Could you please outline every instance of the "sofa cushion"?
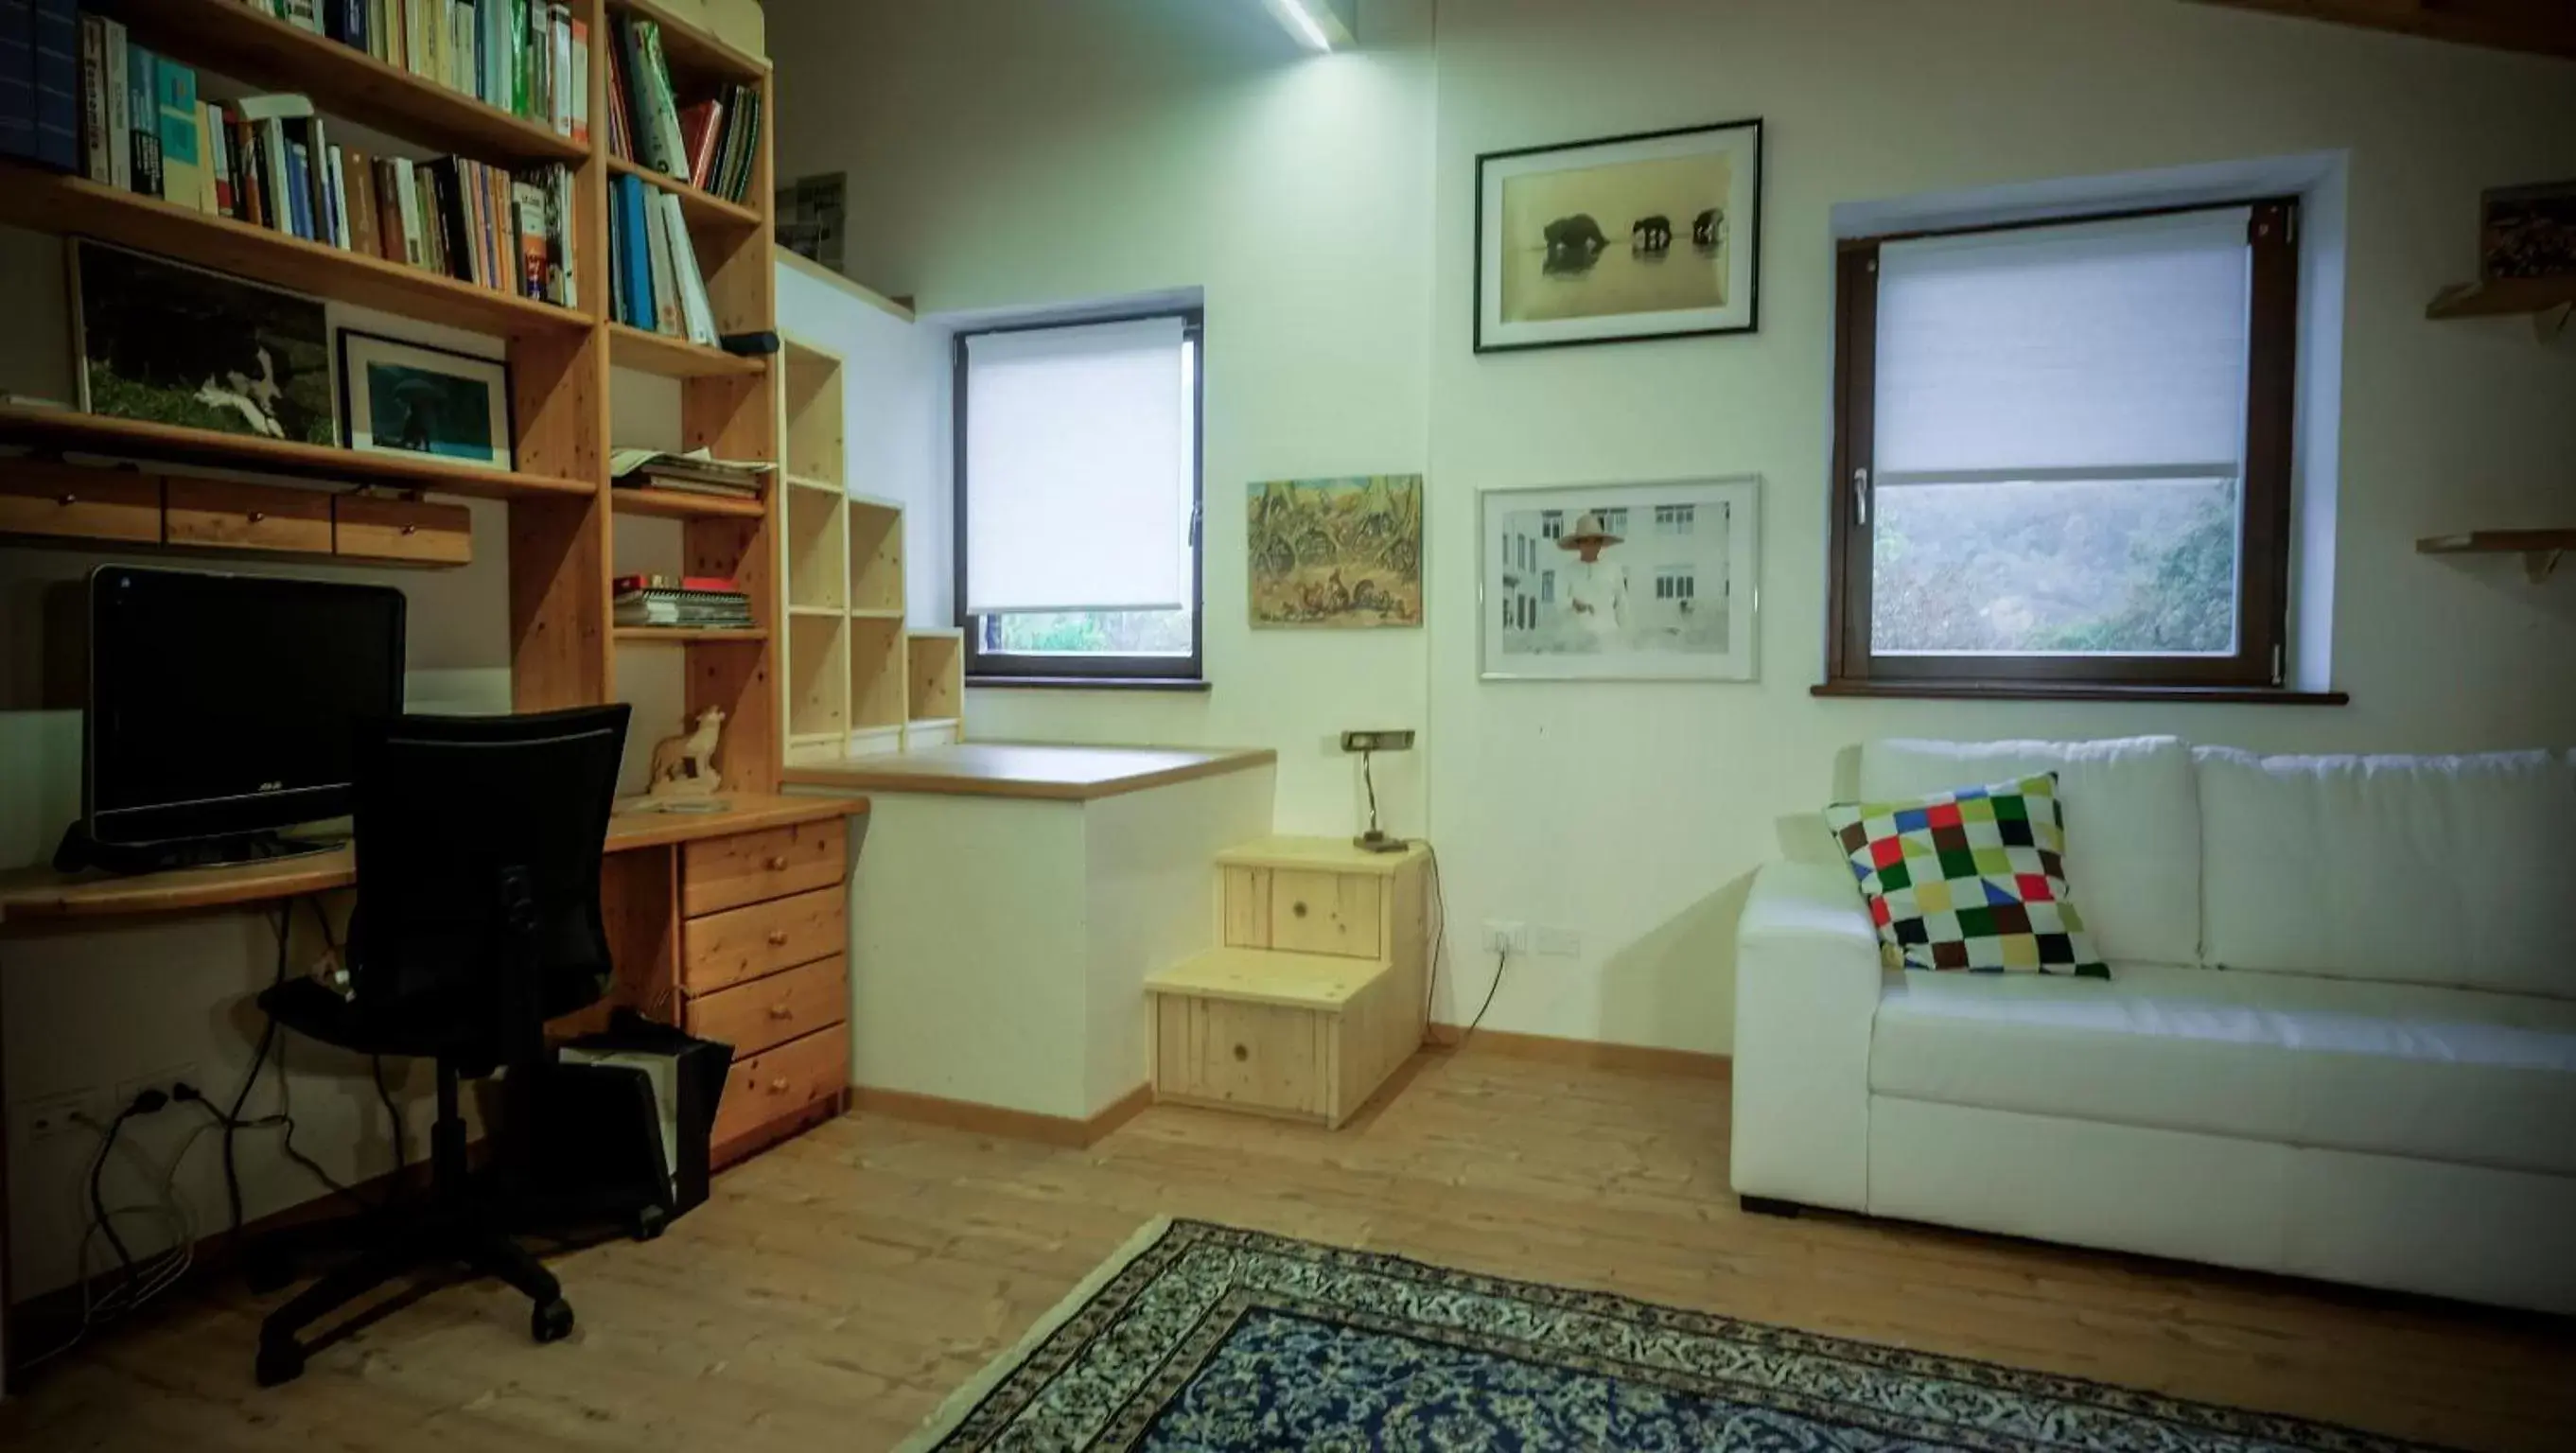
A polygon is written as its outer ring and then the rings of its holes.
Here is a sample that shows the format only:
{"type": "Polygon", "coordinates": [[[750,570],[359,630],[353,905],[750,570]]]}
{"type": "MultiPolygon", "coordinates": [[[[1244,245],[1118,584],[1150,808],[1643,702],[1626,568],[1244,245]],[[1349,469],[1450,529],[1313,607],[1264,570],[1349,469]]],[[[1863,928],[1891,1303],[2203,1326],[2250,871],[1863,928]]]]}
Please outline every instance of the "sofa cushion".
{"type": "Polygon", "coordinates": [[[1830,806],[1824,818],[1858,882],[1889,967],[1938,971],[2064,973],[2093,977],[2108,976],[2065,879],[2063,823],[2052,774],[1895,800],[1830,806]]]}
{"type": "Polygon", "coordinates": [[[2576,938],[2567,908],[2576,901],[2576,767],[2546,752],[2410,757],[2259,757],[2226,747],[2196,751],[2205,832],[2205,959],[2221,967],[2487,988],[2576,999],[2576,938]]]}
{"type": "Polygon", "coordinates": [[[2055,772],[2066,825],[2065,875],[2077,886],[2099,952],[2108,959],[2188,964],[2199,961],[2201,876],[2200,811],[2188,746],[2176,737],[2071,742],[2009,741],[1974,743],[1897,739],[1870,743],[1860,753],[1858,797],[1873,801],[1921,795],[1966,784],[2055,772]]]}
{"type": "Polygon", "coordinates": [[[2114,964],[2112,979],[1889,974],[1873,1030],[1869,1079],[1874,1093],[1935,1102],[2576,1176],[2576,1004],[2532,996],[2187,967],[2114,964]]]}

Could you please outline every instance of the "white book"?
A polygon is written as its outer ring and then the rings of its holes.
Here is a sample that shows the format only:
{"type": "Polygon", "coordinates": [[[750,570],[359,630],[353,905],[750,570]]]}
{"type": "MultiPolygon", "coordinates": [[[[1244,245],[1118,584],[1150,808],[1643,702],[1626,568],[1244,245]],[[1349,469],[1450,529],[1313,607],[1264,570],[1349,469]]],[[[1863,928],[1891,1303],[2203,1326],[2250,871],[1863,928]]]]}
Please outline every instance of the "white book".
{"type": "Polygon", "coordinates": [[[200,170],[200,210],[212,215],[225,215],[219,192],[219,180],[229,183],[230,178],[228,140],[219,110],[213,102],[200,102],[198,106],[199,122],[204,142],[204,153],[200,170]]]}
{"type": "Polygon", "coordinates": [[[347,249],[351,247],[345,183],[345,154],[341,147],[333,145],[327,148],[324,183],[327,204],[328,222],[325,239],[336,247],[347,249]]]}
{"type": "Polygon", "coordinates": [[[686,331],[666,227],[659,225],[661,191],[647,187],[644,223],[655,312],[656,331],[669,336],[684,336],[686,331]]]}
{"type": "Polygon", "coordinates": [[[114,170],[110,154],[106,89],[108,84],[106,22],[102,16],[86,15],[81,16],[84,176],[95,182],[113,184],[114,170]]]}
{"type": "Polygon", "coordinates": [[[717,342],[710,304],[679,201],[675,195],[664,193],[656,198],[669,236],[673,266],[680,292],[687,336],[694,342],[712,346],[717,342]]]}
{"type": "Polygon", "coordinates": [[[572,174],[570,168],[558,166],[554,170],[556,201],[553,216],[559,231],[559,250],[562,261],[560,272],[560,302],[565,306],[578,309],[581,305],[577,285],[575,217],[576,213],[572,188],[572,174]]]}
{"type": "Polygon", "coordinates": [[[128,96],[129,74],[129,53],[126,27],[114,19],[106,19],[105,26],[105,72],[108,145],[112,184],[120,190],[130,190],[132,186],[131,116],[128,96]]]}
{"type": "Polygon", "coordinates": [[[406,158],[394,158],[393,163],[396,173],[398,201],[402,230],[402,241],[406,263],[415,267],[425,266],[423,235],[418,203],[417,173],[413,162],[406,158]]]}
{"type": "Polygon", "coordinates": [[[281,18],[298,27],[314,33],[321,33],[324,29],[318,0],[281,0],[278,12],[281,18]]]}
{"type": "Polygon", "coordinates": [[[577,44],[570,46],[571,61],[572,119],[571,134],[584,139],[588,138],[590,119],[589,50],[587,44],[577,44]]]}
{"type": "Polygon", "coordinates": [[[298,93],[276,93],[243,97],[231,104],[246,121],[311,118],[317,113],[309,96],[298,93]]]}
{"type": "Polygon", "coordinates": [[[548,91],[551,105],[551,122],[558,134],[569,136],[572,131],[572,89],[570,82],[573,70],[570,33],[570,12],[563,4],[551,6],[551,42],[548,91]]]}

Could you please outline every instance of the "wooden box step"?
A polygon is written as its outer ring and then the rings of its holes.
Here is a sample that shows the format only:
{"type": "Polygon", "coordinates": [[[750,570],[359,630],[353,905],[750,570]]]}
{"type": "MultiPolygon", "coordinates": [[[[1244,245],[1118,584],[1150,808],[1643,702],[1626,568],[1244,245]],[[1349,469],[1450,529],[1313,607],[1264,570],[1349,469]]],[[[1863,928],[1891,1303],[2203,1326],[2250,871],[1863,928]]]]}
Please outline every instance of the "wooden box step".
{"type": "Polygon", "coordinates": [[[1420,1047],[1423,1023],[1417,978],[1394,965],[1345,957],[1223,947],[1204,953],[1147,980],[1152,1002],[1156,1099],[1340,1126],[1420,1047]]]}
{"type": "Polygon", "coordinates": [[[1288,1007],[1336,1014],[1392,969],[1388,964],[1340,956],[1237,947],[1211,949],[1147,979],[1146,988],[1156,994],[1288,1007]]]}

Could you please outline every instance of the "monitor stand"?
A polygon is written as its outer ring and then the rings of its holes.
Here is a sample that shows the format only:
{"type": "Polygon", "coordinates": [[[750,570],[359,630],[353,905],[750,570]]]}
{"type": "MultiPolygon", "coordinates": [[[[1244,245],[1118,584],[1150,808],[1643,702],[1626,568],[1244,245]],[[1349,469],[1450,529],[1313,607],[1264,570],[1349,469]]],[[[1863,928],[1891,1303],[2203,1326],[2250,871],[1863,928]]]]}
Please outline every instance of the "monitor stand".
{"type": "Polygon", "coordinates": [[[143,844],[106,844],[93,839],[77,821],[67,830],[53,860],[56,871],[73,872],[93,868],[120,875],[226,866],[328,852],[335,843],[286,837],[270,829],[226,836],[143,844]]]}

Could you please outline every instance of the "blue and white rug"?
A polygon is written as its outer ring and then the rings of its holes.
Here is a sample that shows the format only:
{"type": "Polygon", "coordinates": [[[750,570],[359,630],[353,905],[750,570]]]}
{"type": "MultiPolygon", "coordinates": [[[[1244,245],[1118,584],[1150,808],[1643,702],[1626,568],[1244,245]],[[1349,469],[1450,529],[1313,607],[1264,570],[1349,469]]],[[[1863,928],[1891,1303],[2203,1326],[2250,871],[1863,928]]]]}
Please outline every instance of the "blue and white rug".
{"type": "Polygon", "coordinates": [[[1235,1453],[1239,1450],[1636,1450],[1667,1453],[1893,1453],[1897,1450],[2084,1450],[2088,1453],[2399,1453],[2414,1446],[2330,1425],[2183,1401],[2088,1381],[1826,1337],[1589,1292],[1496,1278],[1202,1222],[1155,1222],[1000,1359],[959,1392],[906,1447],[909,1453],[1009,1450],[1235,1453]]]}

